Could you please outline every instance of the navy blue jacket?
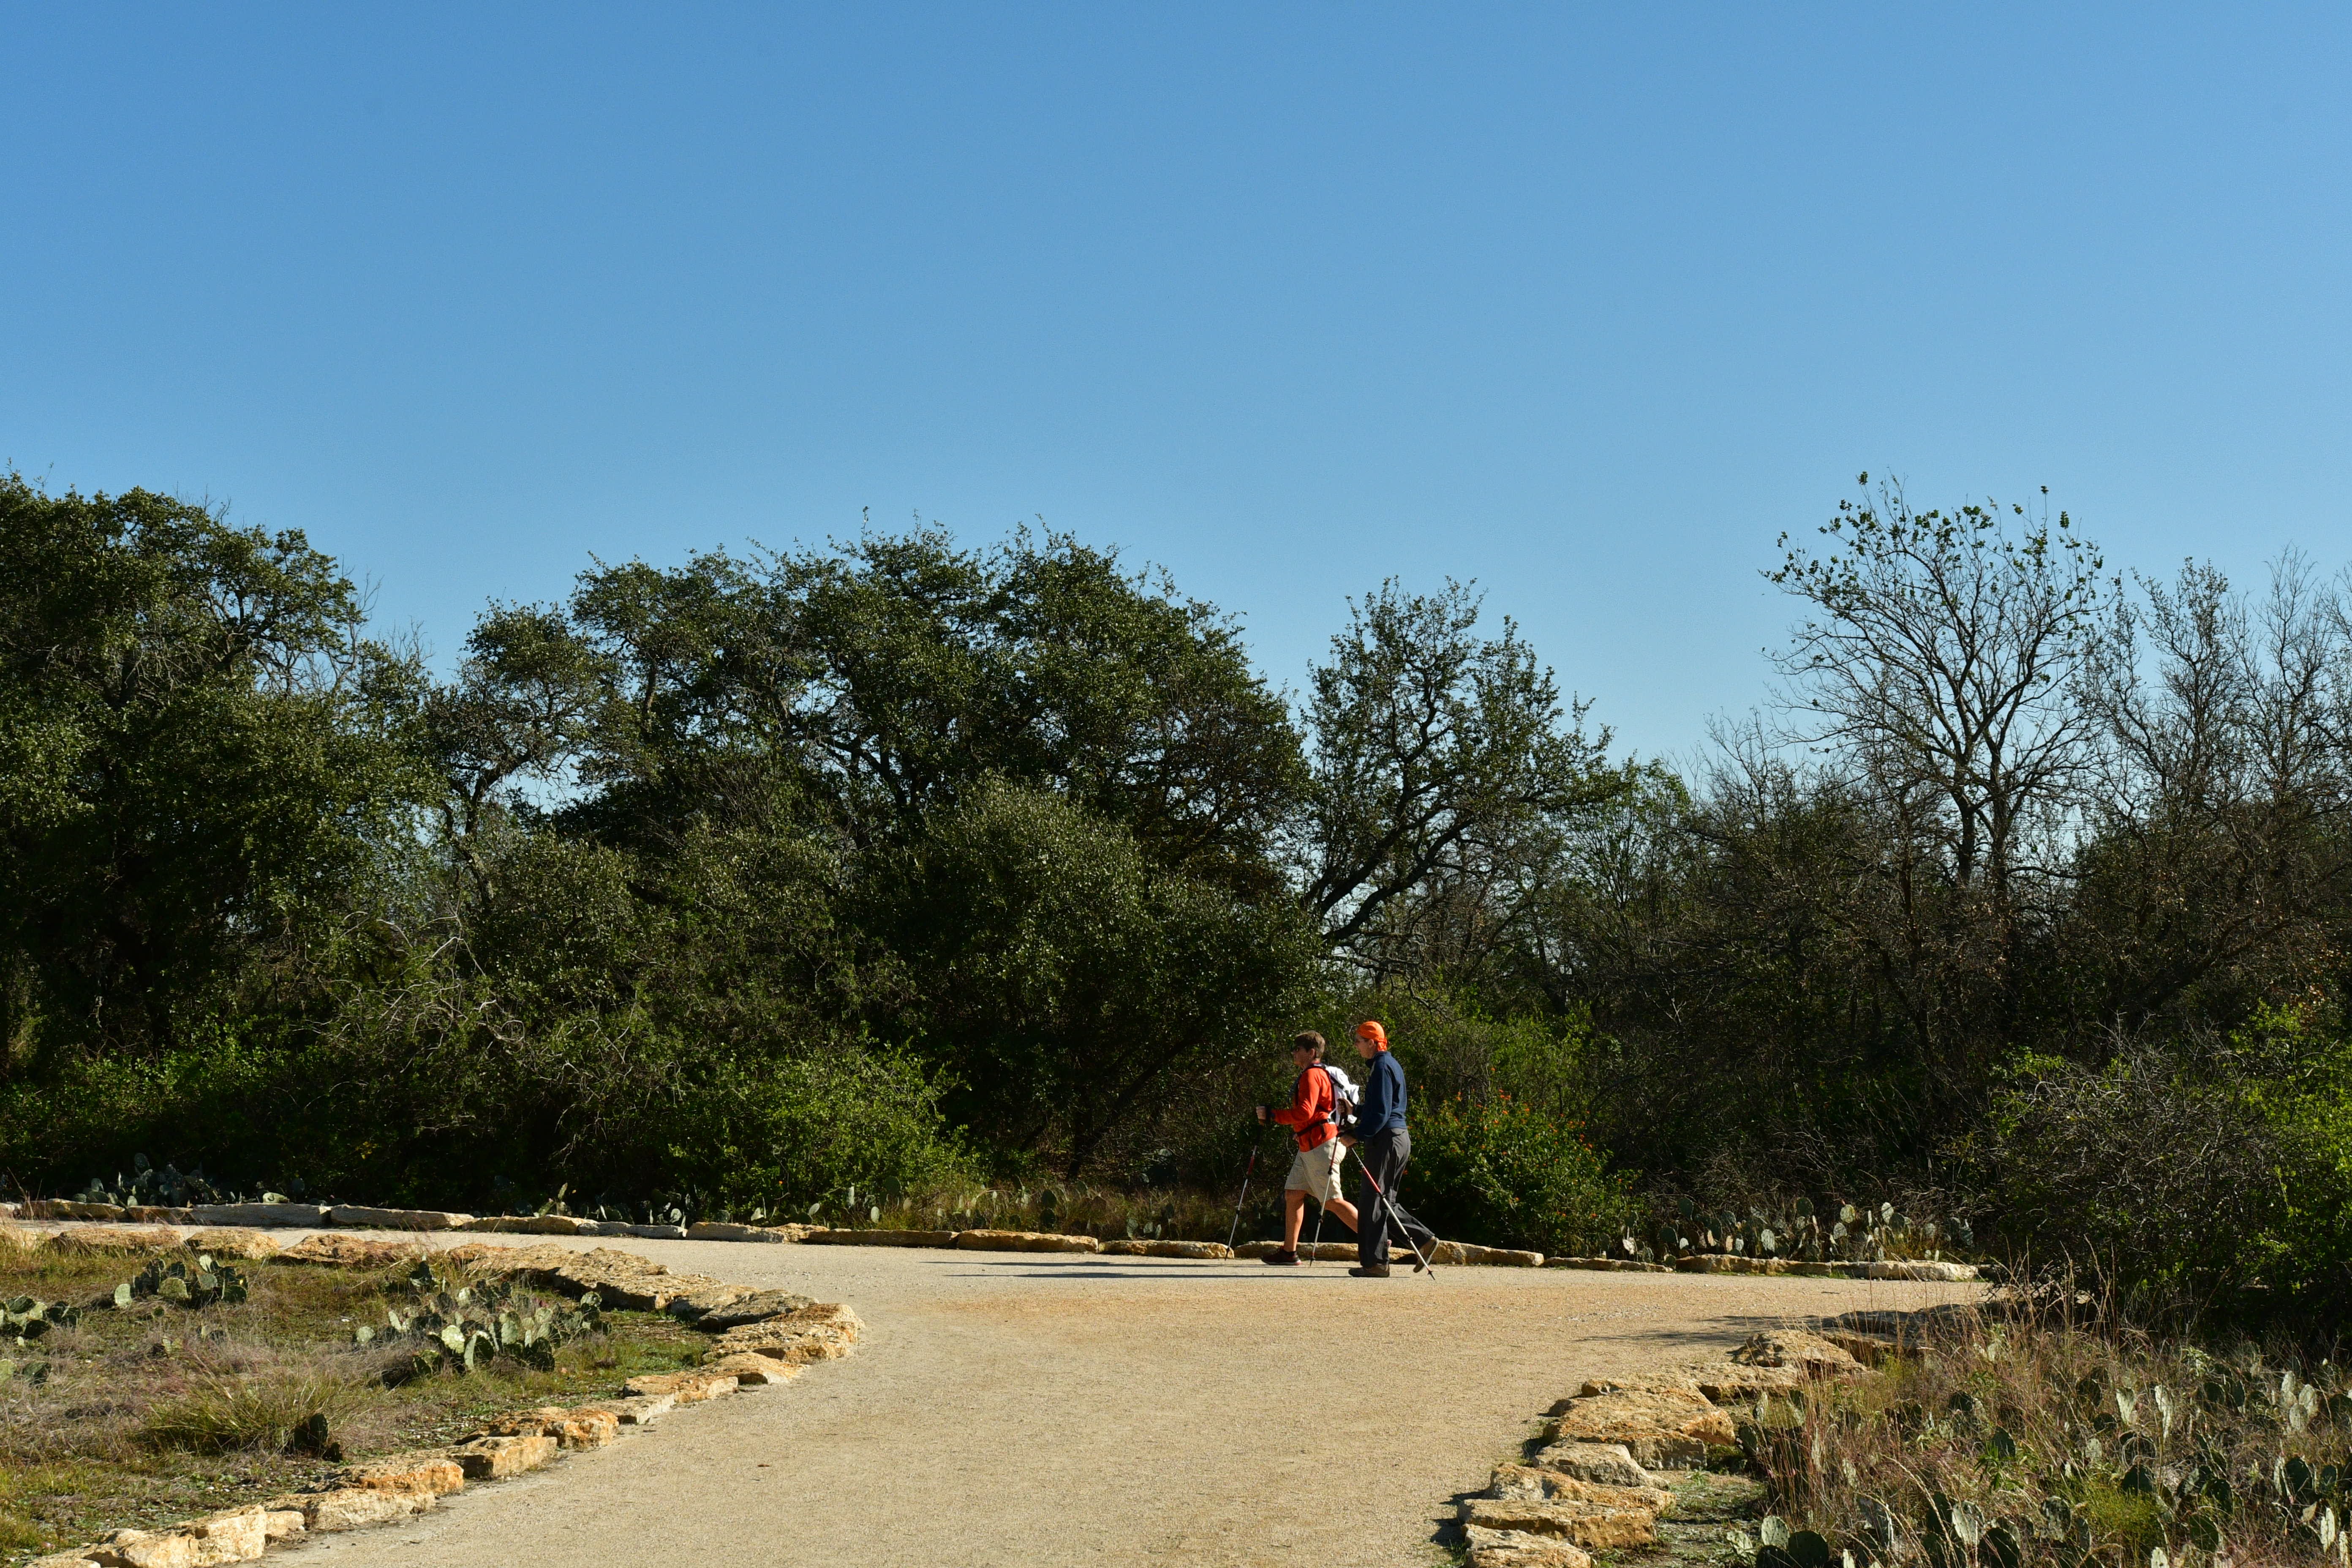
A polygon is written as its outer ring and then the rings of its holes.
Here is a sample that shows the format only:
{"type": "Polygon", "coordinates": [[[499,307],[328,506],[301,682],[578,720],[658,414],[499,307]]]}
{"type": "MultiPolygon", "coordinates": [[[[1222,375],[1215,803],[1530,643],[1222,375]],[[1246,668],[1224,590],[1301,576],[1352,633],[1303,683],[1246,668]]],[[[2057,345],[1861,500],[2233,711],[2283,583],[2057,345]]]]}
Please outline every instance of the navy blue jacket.
{"type": "Polygon", "coordinates": [[[1392,1052],[1381,1049],[1370,1059],[1359,1106],[1354,1134],[1360,1138],[1389,1131],[1402,1131],[1406,1124],[1406,1086],[1404,1075],[1392,1052]]]}

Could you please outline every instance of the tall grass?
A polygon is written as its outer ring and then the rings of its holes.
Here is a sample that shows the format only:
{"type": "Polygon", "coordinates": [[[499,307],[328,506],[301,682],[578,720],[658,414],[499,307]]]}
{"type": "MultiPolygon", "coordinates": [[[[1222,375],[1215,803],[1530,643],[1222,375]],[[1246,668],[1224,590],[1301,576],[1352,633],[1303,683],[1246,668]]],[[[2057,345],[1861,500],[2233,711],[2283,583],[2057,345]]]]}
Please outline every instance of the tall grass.
{"type": "Polygon", "coordinates": [[[331,1426],[357,1403],[358,1392],[350,1382],[323,1373],[273,1376],[216,1376],[151,1406],[139,1434],[147,1446],[210,1455],[245,1450],[276,1453],[324,1453],[331,1426]]]}
{"type": "Polygon", "coordinates": [[[1930,1340],[1888,1363],[1884,1376],[1846,1385],[1824,1384],[1760,1407],[1741,1438],[1769,1482],[1773,1513],[1796,1533],[1780,1541],[1769,1527],[1759,1568],[1845,1552],[1856,1563],[1922,1563],[1933,1568],[2018,1568],[2021,1563],[2138,1568],[2352,1562],[2346,1514],[2352,1455],[2352,1400],[2340,1368],[2282,1343],[2208,1346],[2151,1339],[2106,1316],[2088,1322],[1967,1315],[1948,1321],[1930,1340]]]}

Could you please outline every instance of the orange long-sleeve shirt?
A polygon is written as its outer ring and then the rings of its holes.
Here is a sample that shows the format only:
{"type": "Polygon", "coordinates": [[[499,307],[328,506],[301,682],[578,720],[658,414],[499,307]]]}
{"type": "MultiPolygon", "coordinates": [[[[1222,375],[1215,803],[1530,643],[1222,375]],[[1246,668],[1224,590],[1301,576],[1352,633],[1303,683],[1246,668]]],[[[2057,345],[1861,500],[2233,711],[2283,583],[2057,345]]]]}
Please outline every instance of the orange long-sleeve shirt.
{"type": "Polygon", "coordinates": [[[1316,1149],[1337,1135],[1330,1120],[1335,1102],[1332,1079],[1318,1063],[1301,1073],[1295,1087],[1291,1105],[1271,1113],[1271,1121],[1297,1129],[1297,1146],[1301,1152],[1316,1149]]]}

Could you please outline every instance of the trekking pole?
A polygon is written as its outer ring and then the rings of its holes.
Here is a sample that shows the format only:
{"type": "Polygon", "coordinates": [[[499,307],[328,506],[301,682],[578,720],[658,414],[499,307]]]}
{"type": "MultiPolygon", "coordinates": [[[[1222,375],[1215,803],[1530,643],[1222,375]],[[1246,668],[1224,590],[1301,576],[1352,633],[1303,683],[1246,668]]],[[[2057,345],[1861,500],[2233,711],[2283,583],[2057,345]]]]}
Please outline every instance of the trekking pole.
{"type": "Polygon", "coordinates": [[[1237,1237],[1239,1222],[1248,1186],[1264,1139],[1262,1131],[1255,1139],[1235,1208],[1232,1226],[1229,1230],[1228,1247],[1230,1251],[1237,1237]]]}
{"type": "Polygon", "coordinates": [[[1385,1205],[1390,1214],[1397,1217],[1400,1230],[1415,1257],[1420,1271],[1427,1272],[1433,1283],[1434,1269],[1413,1238],[1410,1226],[1420,1224],[1387,1196],[1370,1172],[1369,1163],[1360,1159],[1359,1164],[1378,1202],[1385,1205]]]}

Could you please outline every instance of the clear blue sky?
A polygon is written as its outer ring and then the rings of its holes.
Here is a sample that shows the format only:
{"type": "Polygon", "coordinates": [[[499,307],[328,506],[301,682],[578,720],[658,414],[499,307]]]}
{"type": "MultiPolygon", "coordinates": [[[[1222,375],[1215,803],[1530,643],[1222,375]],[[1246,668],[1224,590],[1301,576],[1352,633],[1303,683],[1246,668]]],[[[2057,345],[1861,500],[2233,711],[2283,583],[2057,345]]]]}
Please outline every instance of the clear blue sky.
{"type": "Polygon", "coordinates": [[[557,597],[590,553],[673,562],[696,546],[821,538],[923,514],[977,542],[1032,516],[1171,568],[1184,587],[1243,615],[1267,673],[1295,687],[1357,593],[1382,579],[1475,578],[1632,747],[1687,751],[1712,713],[1750,707],[1787,610],[1757,578],[1779,531],[1818,522],[1863,468],[1900,473],[1924,500],[2050,490],[2120,563],[2162,569],[2194,552],[2250,579],[2289,542],[2334,567],[2349,558],[2352,13],[2341,7],[1214,6],[0,6],[5,209],[0,255],[0,458],[58,489],[157,488],[227,501],[240,521],[299,528],[380,585],[379,613],[448,655],[486,599],[557,597]]]}

